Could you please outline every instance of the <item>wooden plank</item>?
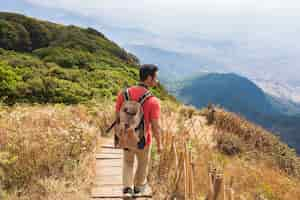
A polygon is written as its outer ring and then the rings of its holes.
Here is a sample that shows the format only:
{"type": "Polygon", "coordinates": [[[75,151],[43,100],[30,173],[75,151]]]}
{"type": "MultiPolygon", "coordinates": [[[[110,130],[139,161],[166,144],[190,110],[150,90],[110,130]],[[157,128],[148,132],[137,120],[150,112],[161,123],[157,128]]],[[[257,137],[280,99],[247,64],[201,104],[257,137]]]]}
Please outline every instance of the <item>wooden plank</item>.
{"type": "Polygon", "coordinates": [[[116,167],[107,168],[105,167],[100,169],[96,171],[96,172],[97,177],[99,173],[99,175],[106,174],[118,174],[116,173],[122,174],[122,167],[120,166],[116,167]]]}
{"type": "Polygon", "coordinates": [[[115,148],[114,145],[110,144],[104,144],[106,145],[102,145],[101,148],[105,148],[114,149],[121,149],[119,148],[115,148]]]}
{"type": "MultiPolygon", "coordinates": [[[[122,193],[123,186],[122,181],[123,149],[114,148],[114,146],[111,142],[101,146],[100,151],[95,155],[96,159],[96,175],[94,181],[95,186],[92,190],[91,197],[93,199],[107,199],[105,200],[114,199],[114,200],[121,199],[125,199],[122,193]]],[[[144,195],[137,196],[133,198],[139,198],[140,200],[145,199],[152,199],[152,192],[150,187],[148,192],[147,190],[144,195]]],[[[135,161],[134,168],[136,168],[136,163],[135,161]]]]}
{"type": "Polygon", "coordinates": [[[107,153],[102,154],[104,153],[99,153],[95,155],[96,157],[96,159],[121,159],[123,158],[123,154],[119,154],[107,153]]]}
{"type": "Polygon", "coordinates": [[[99,153],[109,153],[122,154],[123,152],[123,150],[117,149],[101,148],[103,149],[100,149],[99,153]]]}
{"type": "Polygon", "coordinates": [[[107,183],[97,182],[99,183],[95,183],[95,187],[96,186],[95,188],[99,187],[104,187],[117,186],[121,187],[124,185],[121,183],[107,183]]]}
{"type": "Polygon", "coordinates": [[[117,176],[123,173],[121,172],[123,171],[114,171],[102,170],[104,171],[100,171],[96,173],[96,176],[100,177],[105,176],[117,176]]]}
{"type": "Polygon", "coordinates": [[[121,167],[123,166],[123,162],[120,161],[120,159],[105,159],[103,160],[97,160],[96,164],[96,168],[100,170],[102,169],[100,168],[107,167],[121,167]]]}
{"type": "Polygon", "coordinates": [[[100,177],[96,177],[95,180],[96,182],[100,184],[100,183],[104,185],[105,184],[122,184],[122,178],[121,174],[117,175],[113,175],[115,176],[107,175],[103,175],[100,177]]]}

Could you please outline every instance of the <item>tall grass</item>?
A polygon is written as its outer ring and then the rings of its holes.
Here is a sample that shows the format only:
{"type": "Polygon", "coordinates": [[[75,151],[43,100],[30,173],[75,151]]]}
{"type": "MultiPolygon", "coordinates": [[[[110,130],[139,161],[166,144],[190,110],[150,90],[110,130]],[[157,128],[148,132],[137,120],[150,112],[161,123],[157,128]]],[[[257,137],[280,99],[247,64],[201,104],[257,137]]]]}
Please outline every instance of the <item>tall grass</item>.
{"type": "Polygon", "coordinates": [[[17,105],[13,107],[0,107],[0,172],[2,192],[2,196],[11,199],[88,199],[94,172],[95,159],[93,154],[96,150],[101,130],[98,128],[105,126],[102,124],[107,118],[108,114],[101,109],[105,104],[98,105],[90,103],[85,105],[67,106],[61,104],[51,105],[17,105]]]}
{"type": "MultiPolygon", "coordinates": [[[[261,127],[248,121],[244,118],[234,113],[229,112],[215,107],[214,118],[213,123],[219,133],[228,133],[226,134],[219,134],[218,142],[221,142],[227,139],[230,134],[232,138],[237,138],[235,143],[246,151],[250,152],[255,150],[257,154],[258,153],[263,153],[264,159],[270,158],[274,163],[276,165],[290,175],[296,177],[300,179],[300,158],[296,154],[295,149],[290,148],[287,144],[281,141],[279,136],[274,135],[261,127]]],[[[208,117],[210,111],[206,110],[206,116],[208,117]]]]}
{"type": "MultiPolygon", "coordinates": [[[[288,160],[290,153],[281,154],[284,144],[264,130],[231,113],[224,111],[218,110],[208,124],[208,110],[199,110],[186,106],[181,106],[168,102],[163,102],[161,119],[163,151],[159,157],[154,144],[150,173],[150,183],[154,192],[154,199],[184,199],[199,200],[204,199],[211,194],[213,183],[218,177],[222,177],[220,197],[230,200],[229,194],[233,193],[236,200],[256,200],[260,199],[279,200],[299,199],[300,195],[300,182],[293,170],[297,167],[291,162],[284,161],[282,166],[279,157],[288,161],[299,158],[295,156],[288,160]],[[288,171],[283,166],[289,166],[288,171]]],[[[43,199],[89,199],[89,193],[93,183],[93,178],[95,171],[95,158],[94,153],[100,141],[100,135],[105,135],[104,131],[111,123],[114,115],[112,102],[106,101],[104,102],[91,102],[79,105],[67,106],[59,104],[53,105],[17,105],[13,107],[0,106],[0,162],[1,198],[16,200],[43,199]]]]}
{"type": "Polygon", "coordinates": [[[213,185],[212,180],[216,180],[218,176],[221,177],[219,197],[216,199],[223,199],[230,200],[233,195],[234,199],[249,200],[255,200],[262,199],[277,200],[282,199],[287,200],[300,198],[300,182],[296,175],[292,176],[292,171],[286,170],[276,161],[279,152],[276,149],[281,147],[271,147],[275,144],[285,145],[278,138],[274,137],[261,128],[244,120],[238,116],[234,115],[233,121],[228,120],[228,115],[232,117],[232,114],[225,111],[218,111],[212,123],[208,123],[208,110],[206,109],[199,111],[193,108],[184,106],[174,107],[166,104],[163,109],[163,113],[161,121],[163,132],[163,151],[159,157],[154,147],[152,157],[153,157],[150,178],[154,194],[154,199],[203,199],[212,197],[211,192],[216,182],[213,185]],[[226,122],[222,121],[221,114],[227,115],[226,122]],[[244,129],[245,126],[251,125],[251,129],[244,129]],[[251,134],[251,139],[245,140],[249,135],[247,134],[251,134]],[[226,150],[231,150],[229,154],[226,150]]]}

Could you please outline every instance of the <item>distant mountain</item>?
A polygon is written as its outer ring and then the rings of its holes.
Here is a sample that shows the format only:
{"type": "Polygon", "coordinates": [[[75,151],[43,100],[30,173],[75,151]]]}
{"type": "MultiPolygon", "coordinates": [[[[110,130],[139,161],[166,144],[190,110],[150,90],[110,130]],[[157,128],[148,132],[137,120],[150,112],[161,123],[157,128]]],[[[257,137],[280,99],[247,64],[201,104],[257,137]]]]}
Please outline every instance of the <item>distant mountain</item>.
{"type": "MultiPolygon", "coordinates": [[[[211,103],[221,106],[230,111],[238,113],[247,118],[247,119],[256,123],[271,131],[280,135],[284,141],[295,148],[300,154],[300,134],[297,135],[300,129],[300,115],[287,115],[287,109],[291,109],[292,105],[285,102],[280,101],[280,99],[268,95],[253,82],[246,78],[232,73],[223,74],[219,73],[204,73],[192,78],[183,80],[176,83],[172,82],[167,85],[168,90],[181,100],[187,104],[191,104],[199,108],[204,107],[211,103]]],[[[295,109],[300,109],[297,105],[293,105],[295,109]]]]}
{"type": "Polygon", "coordinates": [[[143,45],[124,45],[124,48],[138,56],[140,61],[143,63],[154,63],[159,65],[160,71],[160,79],[164,82],[191,76],[191,74],[196,74],[213,69],[215,71],[224,71],[224,68],[220,68],[215,66],[220,66],[216,62],[205,57],[201,57],[198,55],[189,54],[166,50],[160,48],[143,45]]]}
{"type": "MultiPolygon", "coordinates": [[[[159,65],[160,71],[159,77],[162,83],[167,84],[171,81],[186,79],[192,77],[196,77],[206,72],[213,73],[219,72],[222,73],[230,73],[234,67],[226,67],[222,61],[218,61],[218,56],[211,57],[211,56],[179,52],[146,45],[139,45],[125,44],[124,48],[138,56],[142,63],[154,63],[159,65]]],[[[265,79],[254,76],[246,76],[258,86],[266,93],[271,96],[270,100],[277,102],[281,102],[280,108],[282,112],[286,112],[286,114],[296,114],[300,112],[297,108],[300,103],[300,81],[292,80],[288,82],[280,81],[272,79],[265,79]]],[[[208,40],[202,40],[190,38],[181,38],[191,43],[199,43],[199,46],[203,47],[212,45],[216,48],[221,48],[226,52],[228,47],[229,49],[235,46],[231,41],[215,42],[208,40]]],[[[238,70],[233,73],[241,74],[238,70]]]]}
{"type": "Polygon", "coordinates": [[[219,104],[231,111],[238,113],[246,114],[250,118],[255,118],[258,113],[277,113],[276,109],[273,108],[271,103],[269,102],[268,97],[263,91],[252,82],[246,78],[240,76],[232,73],[226,74],[214,73],[210,73],[187,81],[179,91],[177,95],[181,99],[188,104],[192,104],[198,107],[203,107],[210,103],[219,104]]]}

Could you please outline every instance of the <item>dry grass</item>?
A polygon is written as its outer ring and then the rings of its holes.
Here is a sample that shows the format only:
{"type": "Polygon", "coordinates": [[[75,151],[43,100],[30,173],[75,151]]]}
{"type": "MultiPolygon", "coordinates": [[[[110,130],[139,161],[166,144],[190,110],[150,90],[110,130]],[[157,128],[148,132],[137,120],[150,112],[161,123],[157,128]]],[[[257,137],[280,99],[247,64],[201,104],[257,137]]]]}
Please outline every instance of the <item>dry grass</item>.
{"type": "Polygon", "coordinates": [[[2,191],[2,195],[12,200],[23,199],[88,199],[94,173],[94,165],[95,159],[93,155],[99,142],[101,129],[105,126],[111,116],[110,104],[105,106],[108,103],[90,103],[89,104],[72,106],[67,106],[59,104],[53,105],[17,105],[13,107],[6,107],[2,106],[0,109],[0,176],[2,191]]]}
{"type": "MultiPolygon", "coordinates": [[[[261,127],[255,124],[251,123],[242,117],[234,113],[228,112],[224,110],[216,108],[214,114],[214,119],[213,123],[217,130],[215,130],[224,136],[219,137],[219,141],[228,138],[228,135],[233,135],[238,137],[242,143],[244,151],[256,151],[261,155],[265,157],[266,156],[274,161],[274,165],[276,165],[290,175],[296,177],[300,179],[300,158],[296,154],[295,149],[290,148],[286,143],[280,141],[279,137],[267,131],[261,127]]],[[[206,116],[209,116],[209,112],[207,109],[206,116]]]]}
{"type": "Polygon", "coordinates": [[[169,105],[163,107],[163,115],[161,121],[163,130],[163,141],[164,149],[162,154],[158,156],[153,147],[153,160],[150,178],[154,191],[154,199],[204,199],[208,193],[209,189],[209,172],[211,168],[215,168],[223,175],[226,195],[230,185],[235,194],[235,199],[246,200],[256,200],[264,198],[271,200],[289,200],[300,199],[300,182],[296,176],[292,176],[290,171],[283,168],[276,160],[275,154],[279,153],[273,145],[284,145],[274,136],[257,126],[248,122],[240,117],[224,111],[217,112],[217,119],[215,118],[212,125],[208,125],[206,120],[207,110],[197,111],[190,111],[194,108],[178,107],[173,107],[169,105]],[[232,154],[222,151],[219,145],[220,140],[228,147],[240,147],[240,151],[237,151],[232,154]],[[191,166],[187,172],[184,170],[189,162],[191,166]],[[186,153],[185,149],[193,155],[190,156],[186,153]],[[225,138],[224,135],[230,135],[235,138],[229,137],[225,138]],[[192,178],[192,185],[189,183],[192,178]],[[226,116],[226,120],[221,118],[226,116]]]}
{"type": "MultiPolygon", "coordinates": [[[[280,165],[279,158],[290,161],[286,156],[292,154],[276,155],[283,150],[287,151],[283,143],[278,142],[276,137],[271,135],[262,129],[233,114],[222,111],[216,115],[211,125],[207,125],[207,110],[198,111],[194,108],[163,102],[161,122],[163,131],[163,143],[164,149],[161,155],[157,156],[155,145],[152,154],[152,163],[150,171],[150,182],[154,191],[154,199],[189,199],[202,200],[208,194],[210,178],[208,172],[214,167],[224,174],[225,187],[229,187],[232,177],[233,181],[232,187],[235,192],[235,200],[258,200],[261,196],[270,200],[288,200],[300,199],[300,182],[297,176],[291,176],[294,172],[291,163],[285,161],[285,165],[280,165]],[[231,150],[240,147],[241,151],[234,151],[233,155],[221,149],[231,150]],[[288,171],[281,166],[289,166],[288,171]],[[279,145],[275,149],[272,145],[279,145]]],[[[0,111],[0,174],[2,186],[6,194],[7,199],[17,200],[42,199],[88,199],[94,173],[94,158],[93,153],[96,149],[98,136],[109,126],[113,118],[113,104],[109,102],[91,102],[84,105],[71,106],[57,105],[37,105],[31,106],[21,105],[10,108],[1,106],[0,111]]],[[[290,157],[297,160],[297,157],[290,157]]]]}
{"type": "Polygon", "coordinates": [[[184,173],[189,173],[189,177],[194,177],[203,174],[202,178],[207,179],[207,174],[203,166],[200,171],[196,162],[199,156],[203,158],[210,155],[207,151],[210,151],[215,144],[212,137],[213,133],[213,128],[206,126],[204,117],[200,116],[201,113],[193,108],[184,106],[177,107],[173,105],[164,105],[162,109],[161,125],[163,130],[162,144],[164,149],[162,153],[159,157],[155,152],[155,148],[153,148],[153,153],[152,166],[150,178],[155,194],[154,199],[171,199],[176,197],[178,199],[184,199],[187,190],[194,191],[195,195],[199,196],[205,190],[207,183],[206,181],[202,180],[205,184],[201,186],[197,179],[190,178],[189,182],[193,181],[196,187],[192,188],[188,188],[188,186],[183,183],[185,178],[184,173]],[[189,161],[186,159],[191,152],[192,156],[189,161]],[[191,170],[183,170],[189,168],[191,170]],[[161,187],[157,187],[158,184],[161,187]]]}

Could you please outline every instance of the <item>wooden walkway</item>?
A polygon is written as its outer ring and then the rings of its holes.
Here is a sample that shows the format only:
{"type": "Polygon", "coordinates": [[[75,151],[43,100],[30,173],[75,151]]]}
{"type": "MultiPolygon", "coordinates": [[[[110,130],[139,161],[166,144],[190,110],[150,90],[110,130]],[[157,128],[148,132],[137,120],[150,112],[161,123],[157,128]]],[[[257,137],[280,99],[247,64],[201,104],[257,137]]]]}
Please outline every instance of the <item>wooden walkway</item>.
{"type": "MultiPolygon", "coordinates": [[[[96,155],[96,169],[95,186],[92,190],[91,199],[115,199],[113,200],[120,199],[124,199],[122,192],[123,185],[122,187],[122,178],[123,152],[121,149],[117,149],[113,147],[112,142],[109,142],[104,145],[102,145],[100,150],[96,155]]],[[[147,190],[146,194],[133,198],[144,199],[152,199],[152,192],[147,190]]]]}

